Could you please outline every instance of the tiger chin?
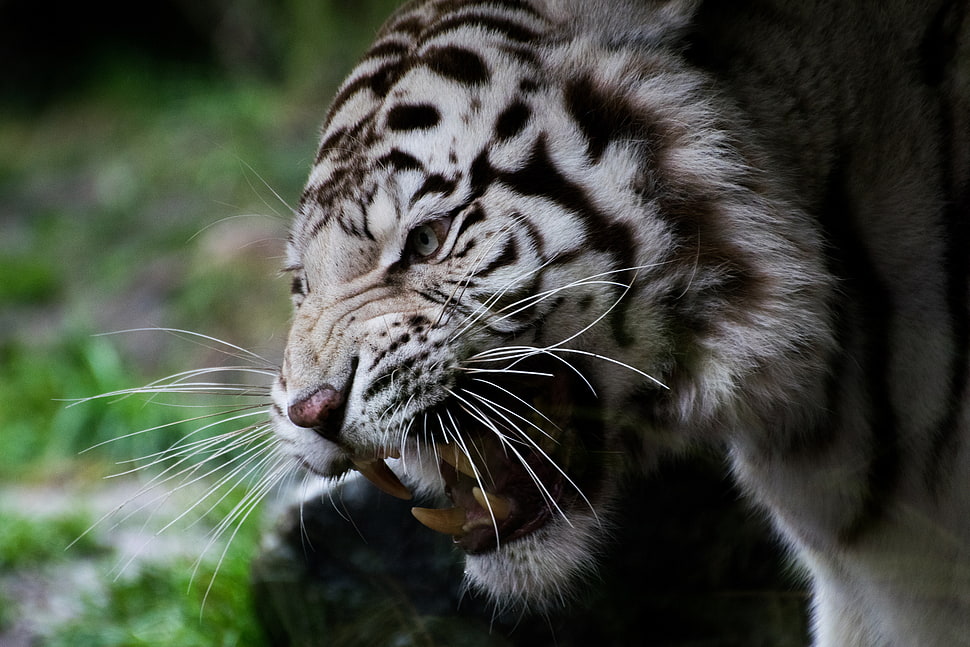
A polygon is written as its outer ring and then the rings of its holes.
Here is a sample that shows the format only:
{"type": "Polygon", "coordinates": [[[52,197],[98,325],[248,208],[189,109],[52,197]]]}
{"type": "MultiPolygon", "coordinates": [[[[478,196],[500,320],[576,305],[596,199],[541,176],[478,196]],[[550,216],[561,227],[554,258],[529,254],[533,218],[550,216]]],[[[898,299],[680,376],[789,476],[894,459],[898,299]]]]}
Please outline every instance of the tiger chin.
{"type": "Polygon", "coordinates": [[[281,449],[308,471],[335,480],[357,472],[394,497],[419,499],[416,520],[449,536],[466,555],[468,580],[502,603],[542,608],[568,600],[610,535],[611,506],[621,480],[648,471],[662,458],[699,446],[723,448],[736,479],[768,517],[811,577],[814,644],[825,646],[966,644],[970,635],[970,411],[970,282],[970,179],[965,2],[889,2],[876,11],[863,2],[718,2],[418,1],[394,13],[338,92],[324,121],[320,146],[287,243],[295,312],[272,407],[281,449]]]}

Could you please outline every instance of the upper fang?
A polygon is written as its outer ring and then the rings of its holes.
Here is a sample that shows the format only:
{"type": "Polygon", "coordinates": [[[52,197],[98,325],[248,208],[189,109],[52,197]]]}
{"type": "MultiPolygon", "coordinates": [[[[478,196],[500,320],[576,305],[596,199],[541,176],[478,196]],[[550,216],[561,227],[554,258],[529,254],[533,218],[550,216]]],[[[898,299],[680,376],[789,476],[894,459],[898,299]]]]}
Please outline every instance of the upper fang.
{"type": "Polygon", "coordinates": [[[354,460],[354,466],[358,471],[381,491],[401,499],[408,500],[412,499],[412,494],[382,459],[375,460],[354,460]]]}
{"type": "Polygon", "coordinates": [[[478,474],[473,464],[469,458],[458,446],[450,444],[438,445],[438,453],[441,460],[454,468],[460,473],[471,478],[478,479],[478,474]]]}

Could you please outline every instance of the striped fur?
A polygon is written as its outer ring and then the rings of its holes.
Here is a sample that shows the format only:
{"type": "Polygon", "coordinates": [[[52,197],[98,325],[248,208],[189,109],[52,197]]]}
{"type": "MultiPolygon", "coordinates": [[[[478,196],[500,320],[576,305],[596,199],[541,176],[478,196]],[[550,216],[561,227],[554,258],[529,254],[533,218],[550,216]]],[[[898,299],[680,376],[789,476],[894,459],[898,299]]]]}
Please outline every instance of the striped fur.
{"type": "Polygon", "coordinates": [[[622,474],[649,470],[659,457],[701,443],[725,448],[738,481],[765,510],[812,576],[815,644],[826,646],[970,644],[970,91],[970,50],[965,2],[736,2],[588,2],[560,0],[423,0],[406,5],[390,19],[334,99],[288,246],[296,309],[281,375],[274,389],[277,433],[283,448],[311,471],[334,478],[400,453],[395,472],[423,496],[455,499],[479,527],[458,533],[471,583],[496,597],[539,607],[566,597],[608,532],[611,501],[622,474]],[[512,503],[508,522],[469,501],[474,484],[512,503]],[[463,453],[480,478],[465,484],[442,453],[463,453]]]}

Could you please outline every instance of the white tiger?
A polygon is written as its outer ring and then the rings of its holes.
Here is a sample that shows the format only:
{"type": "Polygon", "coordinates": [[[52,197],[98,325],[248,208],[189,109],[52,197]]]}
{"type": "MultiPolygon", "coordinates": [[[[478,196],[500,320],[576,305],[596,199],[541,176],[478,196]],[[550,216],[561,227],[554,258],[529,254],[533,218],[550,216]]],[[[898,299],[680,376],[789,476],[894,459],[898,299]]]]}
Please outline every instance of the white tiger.
{"type": "Polygon", "coordinates": [[[660,457],[701,443],[725,448],[738,481],[766,512],[811,575],[814,643],[823,647],[970,645],[970,53],[966,1],[716,1],[418,0],[397,11],[338,92],[325,122],[319,151],[288,242],[296,310],[281,372],[273,390],[275,428],[283,450],[312,472],[335,479],[355,468],[392,495],[450,498],[448,509],[414,508],[418,521],[450,535],[467,554],[467,577],[495,598],[541,608],[562,596],[587,571],[609,524],[611,502],[622,474],[648,471],[660,457]]]}

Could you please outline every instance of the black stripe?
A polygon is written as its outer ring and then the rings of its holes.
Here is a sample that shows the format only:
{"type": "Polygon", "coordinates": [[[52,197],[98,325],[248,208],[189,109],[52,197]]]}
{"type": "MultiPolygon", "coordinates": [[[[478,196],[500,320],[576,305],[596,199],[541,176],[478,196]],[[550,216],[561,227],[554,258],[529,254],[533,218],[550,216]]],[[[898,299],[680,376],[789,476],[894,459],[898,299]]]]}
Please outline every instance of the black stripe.
{"type": "Polygon", "coordinates": [[[529,0],[486,0],[477,2],[466,0],[439,0],[438,6],[442,14],[456,12],[478,5],[486,9],[496,9],[524,13],[537,18],[542,18],[541,14],[530,4],[529,0]]]}
{"type": "MultiPolygon", "coordinates": [[[[867,381],[858,388],[863,389],[868,401],[869,457],[863,499],[851,520],[839,532],[840,541],[850,544],[855,542],[885,518],[889,501],[894,497],[899,485],[899,469],[901,462],[898,423],[890,388],[891,372],[891,344],[890,325],[894,311],[891,292],[874,267],[870,254],[852,220],[852,197],[846,189],[842,168],[836,167],[830,176],[820,220],[830,242],[829,263],[833,272],[840,276],[850,312],[845,323],[854,327],[855,337],[861,337],[859,361],[867,381]]],[[[829,410],[845,412],[847,405],[839,401],[843,393],[855,393],[853,385],[846,384],[830,392],[829,410]]],[[[843,412],[838,419],[844,420],[848,414],[843,412]]],[[[848,165],[848,156],[840,158],[848,165]]]]}
{"type": "Polygon", "coordinates": [[[456,189],[457,185],[455,181],[447,178],[439,174],[432,174],[426,179],[422,185],[412,196],[410,200],[410,205],[414,205],[419,199],[428,194],[433,193],[437,193],[446,196],[451,194],[456,189]]]}
{"type": "MultiPolygon", "coordinates": [[[[491,177],[523,195],[539,197],[549,200],[582,219],[585,226],[585,243],[594,250],[611,254],[617,263],[610,269],[630,268],[635,265],[634,243],[635,238],[630,227],[626,224],[612,221],[595,207],[583,189],[563,175],[555,166],[549,156],[545,136],[537,140],[525,165],[518,170],[507,172],[496,172],[490,169],[484,151],[472,165],[473,188],[477,183],[487,183],[491,177]]],[[[628,346],[634,341],[625,328],[625,320],[631,300],[626,298],[613,312],[612,324],[615,340],[622,346],[628,346]]],[[[626,280],[632,280],[632,272],[625,272],[626,280]]],[[[623,282],[624,276],[618,274],[613,278],[623,282]]]]}
{"type": "Polygon", "coordinates": [[[525,164],[519,169],[508,172],[499,172],[496,179],[524,195],[544,198],[587,220],[590,225],[598,227],[607,225],[607,219],[596,210],[583,189],[563,175],[550,159],[545,134],[537,139],[525,164]]]}
{"type": "Polygon", "coordinates": [[[534,41],[537,36],[535,31],[514,20],[497,15],[478,12],[467,12],[444,19],[422,33],[421,38],[423,42],[429,42],[433,39],[452,31],[464,28],[482,28],[502,35],[506,40],[524,43],[534,41]]]}
{"type": "Polygon", "coordinates": [[[381,167],[392,168],[399,171],[418,170],[423,170],[423,164],[416,158],[408,153],[395,148],[386,154],[376,160],[376,166],[381,167]]]}
{"type": "Polygon", "coordinates": [[[535,48],[526,44],[510,43],[498,47],[498,49],[516,60],[520,63],[533,68],[539,67],[541,59],[535,48]]]}
{"type": "Polygon", "coordinates": [[[500,253],[491,261],[485,266],[474,272],[473,276],[479,278],[487,276],[496,270],[513,264],[517,262],[519,258],[518,246],[514,238],[508,238],[504,244],[500,253]]]}
{"type": "MultiPolygon", "coordinates": [[[[956,176],[956,161],[962,157],[955,148],[964,140],[959,134],[966,126],[966,117],[960,104],[951,100],[948,104],[943,101],[938,138],[945,152],[943,159],[951,162],[944,165],[943,189],[947,205],[943,212],[946,247],[944,261],[946,281],[946,301],[954,346],[950,359],[946,411],[936,428],[931,441],[931,456],[924,473],[924,480],[930,490],[938,497],[942,495],[963,439],[960,427],[962,416],[968,403],[970,351],[970,225],[970,179],[956,176]]],[[[953,74],[953,61],[958,52],[960,26],[964,24],[968,9],[965,2],[949,2],[941,5],[924,38],[919,51],[921,68],[926,84],[940,89],[941,95],[952,89],[948,86],[954,82],[946,73],[953,74]]]]}
{"type": "Polygon", "coordinates": [[[337,94],[331,104],[327,118],[324,124],[324,129],[328,126],[333,117],[348,100],[358,93],[364,90],[369,90],[379,98],[384,98],[395,83],[410,69],[410,65],[404,60],[393,60],[369,74],[359,77],[341,89],[337,94]]]}
{"type": "Polygon", "coordinates": [[[674,181],[687,182],[682,178],[672,178],[663,171],[662,161],[658,160],[660,171],[655,179],[652,197],[659,206],[656,214],[667,223],[675,241],[669,248],[668,259],[674,269],[689,268],[682,276],[686,282],[684,290],[696,279],[707,287],[703,292],[690,291],[691,298],[678,305],[679,310],[692,306],[700,310],[707,309],[710,301],[723,316],[730,316],[739,321],[749,321],[751,308],[764,300],[763,285],[754,262],[748,253],[733,240],[730,233],[724,230],[722,217],[714,196],[703,187],[693,187],[687,184],[673,185],[674,181]]]}
{"type": "Polygon", "coordinates": [[[386,127],[393,131],[404,131],[430,129],[437,125],[440,121],[440,114],[436,107],[430,104],[399,104],[389,110],[386,119],[386,127]]]}
{"type": "Polygon", "coordinates": [[[468,208],[468,212],[465,214],[463,219],[456,234],[456,240],[459,240],[467,229],[468,229],[473,225],[485,219],[485,213],[480,205],[475,204],[468,208]]]}
{"type": "Polygon", "coordinates": [[[402,58],[407,54],[410,49],[410,44],[400,42],[400,41],[389,40],[377,44],[367,51],[363,60],[383,58],[402,58]]]}
{"type": "Polygon", "coordinates": [[[440,305],[446,305],[450,304],[454,307],[458,305],[451,299],[451,295],[448,294],[439,290],[427,291],[416,290],[415,292],[430,302],[440,305]]]}
{"type": "Polygon", "coordinates": [[[467,49],[455,46],[432,47],[425,52],[420,61],[438,75],[465,85],[474,86],[485,84],[490,80],[490,73],[484,60],[475,53],[467,49]]]}
{"type": "Polygon", "coordinates": [[[626,97],[599,87],[589,77],[582,77],[567,84],[564,95],[567,108],[587,141],[587,153],[593,163],[598,162],[611,142],[632,140],[645,143],[657,156],[661,150],[667,147],[669,124],[667,129],[659,127],[659,121],[641,106],[632,106],[626,97]]]}
{"type": "MultiPolygon", "coordinates": [[[[535,224],[530,219],[522,219],[521,222],[524,229],[532,244],[536,256],[544,263],[547,261],[545,247],[545,238],[535,224]]],[[[514,219],[520,218],[522,215],[517,213],[510,216],[514,219]]]]}
{"type": "Polygon", "coordinates": [[[405,14],[399,18],[393,19],[388,23],[383,26],[378,34],[377,38],[382,39],[392,35],[403,35],[407,37],[416,38],[421,32],[425,26],[424,22],[417,16],[412,14],[405,14]]]}
{"type": "Polygon", "coordinates": [[[319,147],[314,163],[319,164],[344,138],[347,134],[347,129],[342,127],[341,127],[328,134],[319,147]]]}
{"type": "Polygon", "coordinates": [[[510,139],[519,134],[524,128],[531,116],[531,110],[528,105],[521,101],[517,100],[503,110],[496,120],[495,131],[497,138],[502,141],[510,139]]]}

